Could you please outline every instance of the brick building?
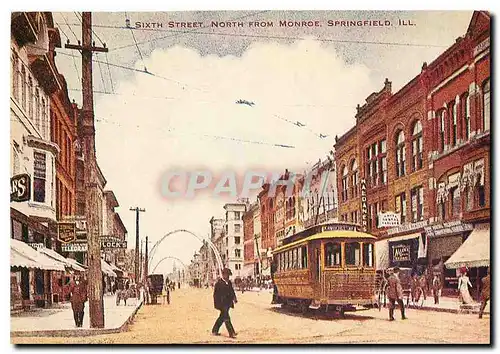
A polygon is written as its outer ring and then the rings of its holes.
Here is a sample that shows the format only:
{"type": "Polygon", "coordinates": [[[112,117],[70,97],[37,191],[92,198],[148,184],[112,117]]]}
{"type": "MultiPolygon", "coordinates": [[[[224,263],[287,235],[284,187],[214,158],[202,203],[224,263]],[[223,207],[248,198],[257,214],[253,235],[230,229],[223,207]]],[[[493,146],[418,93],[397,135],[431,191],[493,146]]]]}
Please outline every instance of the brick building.
{"type": "MultiPolygon", "coordinates": [[[[445,287],[456,287],[456,275],[454,269],[446,269],[443,265],[468,237],[489,230],[490,213],[490,81],[489,37],[490,33],[490,16],[483,12],[474,12],[467,33],[429,65],[424,63],[420,74],[395,93],[391,93],[391,83],[386,79],[383,89],[367,97],[365,104],[357,109],[356,125],[335,141],[335,151],[339,196],[339,214],[342,221],[360,223],[369,232],[378,236],[380,240],[377,244],[377,264],[379,268],[397,265],[421,271],[426,265],[442,275],[445,287]],[[399,226],[389,228],[383,221],[388,214],[399,217],[399,226]]],[[[485,270],[481,269],[476,272],[480,276],[485,270]]]]}
{"type": "MultiPolygon", "coordinates": [[[[467,238],[476,238],[481,233],[487,234],[485,241],[489,241],[490,219],[490,185],[490,149],[491,145],[490,130],[490,15],[485,12],[475,11],[465,35],[457,39],[456,43],[426,67],[423,73],[427,84],[427,119],[426,129],[432,132],[432,138],[428,142],[429,170],[430,176],[428,194],[431,225],[425,229],[429,240],[428,257],[432,265],[440,265],[448,259],[467,238]]],[[[456,286],[455,270],[441,267],[445,274],[445,285],[451,287],[456,286]]],[[[482,268],[470,273],[473,282],[487,271],[482,268]]],[[[477,248],[486,247],[483,242],[478,242],[477,248]]]]}
{"type": "Polygon", "coordinates": [[[243,240],[243,251],[244,255],[243,270],[243,274],[247,276],[254,276],[255,262],[255,254],[256,256],[255,248],[254,233],[255,235],[254,226],[254,215],[258,206],[256,202],[249,206],[249,208],[243,215],[243,231],[244,235],[243,240]]]}

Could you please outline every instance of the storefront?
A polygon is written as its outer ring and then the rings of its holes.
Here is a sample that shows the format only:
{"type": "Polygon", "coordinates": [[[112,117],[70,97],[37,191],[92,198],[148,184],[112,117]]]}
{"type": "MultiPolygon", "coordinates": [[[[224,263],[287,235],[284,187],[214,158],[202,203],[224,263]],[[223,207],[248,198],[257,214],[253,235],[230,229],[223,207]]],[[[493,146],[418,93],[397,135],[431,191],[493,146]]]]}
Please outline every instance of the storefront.
{"type": "Polygon", "coordinates": [[[487,273],[488,268],[490,265],[490,224],[477,224],[464,242],[449,258],[444,264],[446,269],[458,273],[458,270],[465,267],[468,271],[469,278],[473,286],[471,290],[471,294],[477,301],[480,290],[480,281],[487,273]]]}
{"type": "Polygon", "coordinates": [[[425,228],[428,241],[428,256],[429,266],[434,274],[440,274],[443,286],[443,295],[452,296],[457,295],[458,279],[458,275],[455,269],[451,269],[444,266],[445,262],[456,252],[473,229],[473,225],[456,221],[432,225],[425,228]]]}
{"type": "Polygon", "coordinates": [[[66,268],[64,264],[50,258],[23,242],[15,239],[11,239],[11,298],[15,300],[11,304],[11,310],[28,309],[33,306],[42,307],[49,307],[52,303],[52,272],[64,272],[66,268]]]}

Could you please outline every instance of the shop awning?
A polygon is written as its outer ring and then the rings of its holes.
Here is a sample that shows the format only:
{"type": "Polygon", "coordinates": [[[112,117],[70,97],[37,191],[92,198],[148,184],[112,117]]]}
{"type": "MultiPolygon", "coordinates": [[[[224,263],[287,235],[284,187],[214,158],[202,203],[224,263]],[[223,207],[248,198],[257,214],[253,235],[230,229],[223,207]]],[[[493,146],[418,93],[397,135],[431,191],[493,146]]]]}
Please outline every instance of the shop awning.
{"type": "Polygon", "coordinates": [[[11,262],[10,263],[11,267],[15,267],[34,268],[39,268],[38,264],[32,260],[22,255],[11,248],[10,257],[11,262]]]}
{"type": "MultiPolygon", "coordinates": [[[[83,269],[82,271],[84,271],[88,268],[86,266],[80,263],[74,259],[69,258],[65,258],[67,259],[65,260],[73,265],[77,266],[83,269]]],[[[76,268],[74,267],[72,268],[76,270],[76,268]]]]}
{"type": "Polygon", "coordinates": [[[486,267],[490,266],[490,229],[474,229],[467,239],[445,263],[446,268],[453,269],[459,268],[463,266],[468,267],[486,267]]]}
{"type": "Polygon", "coordinates": [[[387,240],[383,240],[381,241],[375,242],[375,253],[376,257],[375,264],[377,270],[384,270],[388,268],[389,268],[389,245],[387,240]]]}
{"type": "Polygon", "coordinates": [[[101,259],[101,268],[102,272],[111,277],[117,277],[117,275],[116,274],[108,263],[101,259]]]}
{"type": "MultiPolygon", "coordinates": [[[[11,254],[14,252],[18,253],[14,255],[14,261],[18,262],[22,260],[18,255],[25,258],[31,262],[26,261],[24,267],[34,268],[46,270],[65,271],[65,264],[55,260],[36,250],[29,245],[19,240],[11,239],[11,254]]],[[[11,258],[12,261],[12,255],[11,258]]]]}
{"type": "Polygon", "coordinates": [[[40,247],[39,252],[43,253],[49,257],[66,265],[66,267],[72,268],[77,271],[85,271],[85,269],[77,264],[76,262],[71,262],[66,258],[55,251],[51,249],[45,248],[41,248],[40,247]]]}

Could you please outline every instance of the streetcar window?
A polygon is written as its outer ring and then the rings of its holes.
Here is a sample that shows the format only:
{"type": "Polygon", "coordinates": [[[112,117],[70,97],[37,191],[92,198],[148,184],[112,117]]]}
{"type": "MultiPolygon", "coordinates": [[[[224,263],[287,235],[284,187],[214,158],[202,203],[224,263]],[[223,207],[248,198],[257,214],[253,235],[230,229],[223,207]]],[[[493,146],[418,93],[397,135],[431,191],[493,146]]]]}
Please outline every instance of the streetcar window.
{"type": "Polygon", "coordinates": [[[346,265],[356,266],[360,266],[361,257],[361,253],[360,244],[356,242],[357,243],[346,243],[345,246],[345,259],[346,265]]]}
{"type": "Polygon", "coordinates": [[[330,242],[325,245],[325,252],[326,256],[325,261],[325,266],[329,267],[340,266],[341,264],[341,244],[337,243],[330,242]]]}
{"type": "Polygon", "coordinates": [[[302,248],[302,266],[303,268],[307,268],[308,267],[307,254],[307,248],[308,247],[304,246],[302,248]]]}
{"type": "Polygon", "coordinates": [[[299,247],[297,250],[298,253],[297,260],[298,263],[297,268],[301,269],[303,268],[302,261],[302,247],[299,247]]]}
{"type": "Polygon", "coordinates": [[[374,254],[373,249],[374,251],[374,245],[371,243],[364,243],[363,246],[363,266],[368,267],[373,267],[374,265],[374,254]]]}
{"type": "Polygon", "coordinates": [[[283,272],[284,268],[284,253],[281,253],[280,255],[280,259],[281,269],[283,272]]]}
{"type": "Polygon", "coordinates": [[[292,252],[293,256],[293,269],[297,269],[298,267],[298,249],[296,248],[295,250],[294,248],[292,252]]]}
{"type": "Polygon", "coordinates": [[[286,269],[289,269],[290,267],[290,251],[287,251],[286,254],[286,269]]]}

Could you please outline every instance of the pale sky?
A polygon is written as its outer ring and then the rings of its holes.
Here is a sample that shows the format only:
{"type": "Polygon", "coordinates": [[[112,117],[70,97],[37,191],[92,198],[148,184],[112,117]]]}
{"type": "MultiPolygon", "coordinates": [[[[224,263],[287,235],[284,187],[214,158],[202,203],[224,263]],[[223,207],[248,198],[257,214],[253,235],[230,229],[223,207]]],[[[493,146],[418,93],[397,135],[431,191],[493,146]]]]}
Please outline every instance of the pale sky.
{"type": "MultiPolygon", "coordinates": [[[[107,56],[99,53],[95,59],[104,63],[94,63],[94,90],[112,93],[110,77],[115,94],[95,93],[96,145],[98,162],[108,182],[107,189],[113,190],[120,204],[118,209],[129,234],[129,248],[135,247],[135,213],[128,208],[138,206],[147,209],[141,216],[141,237],[148,235],[153,244],[167,232],[177,229],[189,229],[201,237],[207,237],[210,231],[209,220],[211,216],[224,217],[223,203],[231,200],[202,195],[190,200],[167,200],[161,196],[160,183],[163,173],[175,168],[188,171],[204,168],[219,174],[224,170],[245,171],[258,168],[274,171],[294,170],[300,173],[332,150],[335,135],[340,135],[353,126],[356,104],[363,104],[370,93],[380,90],[386,77],[393,82],[393,93],[418,74],[424,61],[430,62],[467,31],[472,12],[327,12],[242,11],[238,12],[93,13],[94,31],[110,50],[107,56]],[[397,23],[398,19],[410,20],[416,26],[366,27],[327,27],[327,20],[387,20],[397,23]],[[169,29],[168,21],[199,21],[208,26],[211,21],[228,21],[238,18],[246,24],[244,28],[169,29]],[[162,22],[164,27],[155,31],[133,30],[140,52],[135,45],[131,30],[123,28],[128,17],[132,27],[137,22],[162,22]],[[305,28],[279,28],[278,20],[321,21],[323,27],[305,28]],[[274,28],[249,28],[248,21],[274,21],[274,28]],[[238,98],[254,102],[254,107],[235,104],[238,98]],[[218,136],[264,143],[257,144],[213,137],[218,136]],[[303,123],[307,127],[299,127],[283,120],[303,123]],[[296,148],[279,148],[272,144],[292,145],[296,148]],[[145,66],[152,75],[141,72],[145,66]],[[323,140],[315,134],[329,135],[323,140]],[[129,70],[114,65],[138,69],[129,70]]],[[[67,79],[71,99],[81,103],[80,83],[81,61],[78,52],[60,48],[57,60],[58,69],[67,79]]],[[[202,246],[198,240],[188,234],[177,234],[169,237],[162,245],[153,261],[153,267],[163,256],[176,256],[188,264],[195,250],[202,246]]],[[[54,18],[64,44],[67,36],[73,44],[81,33],[80,21],[74,13],[55,13],[54,18]]],[[[170,259],[157,269],[167,273],[173,264],[170,259]]],[[[94,36],[97,46],[101,41],[94,36]]]]}

